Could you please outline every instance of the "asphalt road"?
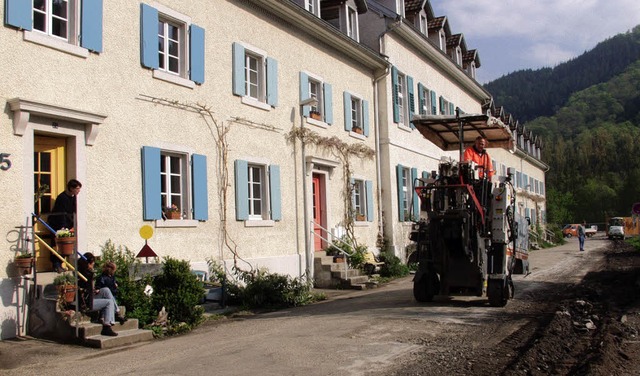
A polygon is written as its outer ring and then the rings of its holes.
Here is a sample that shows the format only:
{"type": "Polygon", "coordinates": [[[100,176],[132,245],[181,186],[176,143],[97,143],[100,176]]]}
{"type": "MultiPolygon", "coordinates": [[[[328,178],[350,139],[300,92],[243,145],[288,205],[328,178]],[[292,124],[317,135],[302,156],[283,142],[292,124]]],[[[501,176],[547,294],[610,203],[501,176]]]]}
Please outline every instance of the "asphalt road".
{"type": "MultiPolygon", "coordinates": [[[[374,290],[353,292],[345,291],[332,293],[329,300],[309,306],[263,314],[251,314],[209,323],[185,335],[114,350],[101,350],[57,344],[40,340],[0,341],[0,374],[5,375],[272,375],[344,375],[385,374],[385,370],[394,368],[398,363],[406,362],[419,350],[429,346],[429,339],[456,327],[476,326],[488,319],[495,319],[505,308],[490,308],[485,299],[472,297],[457,297],[453,299],[437,299],[432,303],[418,303],[413,299],[411,277],[405,277],[374,290]],[[20,360],[17,355],[28,355],[27,360],[20,360]]],[[[525,301],[538,289],[549,283],[578,281],[601,256],[597,251],[609,242],[598,236],[586,240],[586,252],[578,252],[577,239],[569,239],[566,245],[530,253],[531,275],[515,276],[516,296],[509,304],[525,301]]],[[[520,320],[503,325],[492,341],[498,342],[522,325],[520,320]]]]}

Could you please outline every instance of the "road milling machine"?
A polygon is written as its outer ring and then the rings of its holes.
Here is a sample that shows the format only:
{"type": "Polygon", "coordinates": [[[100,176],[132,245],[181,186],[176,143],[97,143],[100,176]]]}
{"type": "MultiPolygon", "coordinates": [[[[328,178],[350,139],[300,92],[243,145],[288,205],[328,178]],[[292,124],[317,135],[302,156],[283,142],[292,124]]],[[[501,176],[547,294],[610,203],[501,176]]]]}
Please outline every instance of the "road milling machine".
{"type": "Polygon", "coordinates": [[[488,298],[490,306],[504,306],[515,292],[511,277],[513,273],[526,273],[528,269],[528,220],[516,214],[516,192],[512,184],[513,171],[509,167],[506,176],[494,177],[492,182],[479,176],[481,167],[470,161],[463,161],[464,146],[472,144],[477,136],[485,137],[491,146],[505,147],[513,151],[514,145],[510,130],[500,120],[489,115],[460,115],[457,110],[455,116],[441,116],[425,115],[414,118],[414,125],[428,139],[444,150],[460,150],[460,160],[456,161],[449,157],[443,157],[437,170],[413,181],[413,187],[420,200],[420,211],[419,220],[414,224],[409,238],[417,243],[414,258],[418,260],[418,269],[414,277],[413,293],[416,300],[423,302],[433,301],[434,296],[468,295],[488,298]]]}

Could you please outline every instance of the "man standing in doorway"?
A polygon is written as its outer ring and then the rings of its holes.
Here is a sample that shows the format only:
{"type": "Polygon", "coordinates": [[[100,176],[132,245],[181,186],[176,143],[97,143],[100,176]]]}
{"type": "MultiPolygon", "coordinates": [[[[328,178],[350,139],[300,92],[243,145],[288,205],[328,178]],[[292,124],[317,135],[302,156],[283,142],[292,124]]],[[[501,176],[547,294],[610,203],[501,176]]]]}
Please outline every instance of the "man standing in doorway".
{"type": "MultiPolygon", "coordinates": [[[[73,229],[74,227],[74,216],[77,211],[77,196],[80,192],[82,185],[77,179],[72,179],[68,181],[66,190],[59,194],[56,199],[52,212],[49,217],[49,224],[53,230],[57,231],[62,228],[73,229]]],[[[54,270],[59,273],[63,272],[62,263],[55,255],[51,254],[50,259],[53,265],[54,270]]]]}

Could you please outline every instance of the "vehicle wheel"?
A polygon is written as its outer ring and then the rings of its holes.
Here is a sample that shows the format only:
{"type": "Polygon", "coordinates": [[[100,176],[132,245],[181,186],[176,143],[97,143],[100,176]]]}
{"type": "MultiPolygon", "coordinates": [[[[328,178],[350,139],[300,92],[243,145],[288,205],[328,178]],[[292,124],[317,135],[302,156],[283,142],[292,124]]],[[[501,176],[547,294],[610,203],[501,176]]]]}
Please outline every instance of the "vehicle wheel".
{"type": "Polygon", "coordinates": [[[499,280],[488,280],[488,286],[487,293],[489,301],[490,306],[495,307],[504,307],[506,304],[510,295],[509,287],[505,285],[505,281],[499,280]]]}
{"type": "Polygon", "coordinates": [[[435,273],[426,273],[419,279],[421,280],[414,281],[413,290],[413,294],[415,299],[419,302],[429,302],[433,301],[434,296],[439,289],[439,284],[437,276],[435,273]],[[431,280],[431,283],[428,282],[431,280]]]}

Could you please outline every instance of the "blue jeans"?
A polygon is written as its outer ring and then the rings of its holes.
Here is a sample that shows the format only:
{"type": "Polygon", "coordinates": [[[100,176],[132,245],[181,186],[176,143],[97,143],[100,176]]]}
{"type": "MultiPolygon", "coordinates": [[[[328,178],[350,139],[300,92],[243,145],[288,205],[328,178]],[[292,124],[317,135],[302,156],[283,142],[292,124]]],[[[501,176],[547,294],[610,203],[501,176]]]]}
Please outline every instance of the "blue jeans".
{"type": "Polygon", "coordinates": [[[99,290],[99,294],[94,295],[93,304],[93,310],[99,310],[104,325],[115,325],[115,314],[117,307],[116,301],[111,292],[108,288],[104,287],[99,290]]]}
{"type": "Polygon", "coordinates": [[[579,243],[580,251],[583,251],[584,249],[585,237],[586,236],[582,235],[577,239],[579,239],[579,243]]]}

